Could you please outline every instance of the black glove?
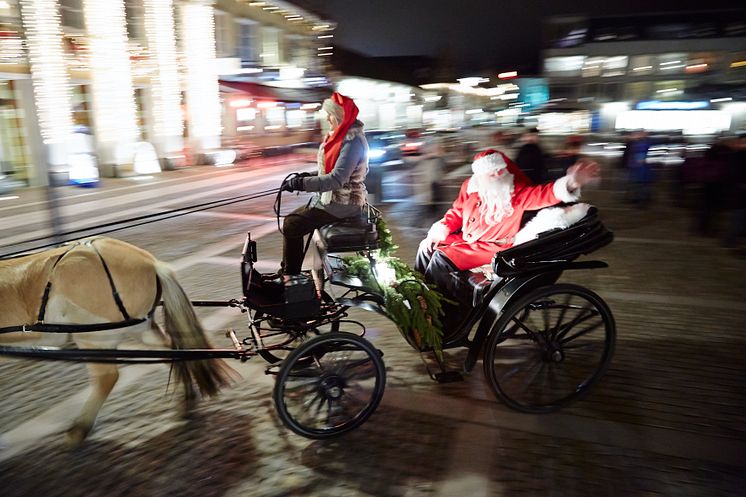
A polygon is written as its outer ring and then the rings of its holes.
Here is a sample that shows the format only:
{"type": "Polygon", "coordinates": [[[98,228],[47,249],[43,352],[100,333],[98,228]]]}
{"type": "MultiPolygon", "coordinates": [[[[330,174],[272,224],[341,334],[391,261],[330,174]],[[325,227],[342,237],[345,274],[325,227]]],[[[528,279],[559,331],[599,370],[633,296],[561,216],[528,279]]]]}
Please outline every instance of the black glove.
{"type": "Polygon", "coordinates": [[[282,189],[290,192],[297,191],[303,191],[303,176],[296,176],[291,178],[290,178],[283,183],[282,189]]]}

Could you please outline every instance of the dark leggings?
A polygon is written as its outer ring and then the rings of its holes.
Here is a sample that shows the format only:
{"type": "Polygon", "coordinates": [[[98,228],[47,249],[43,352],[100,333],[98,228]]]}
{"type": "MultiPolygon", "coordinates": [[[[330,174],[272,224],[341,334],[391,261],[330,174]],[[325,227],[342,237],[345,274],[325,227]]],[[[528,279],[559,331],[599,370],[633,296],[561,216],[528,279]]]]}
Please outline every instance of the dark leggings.
{"type": "Polygon", "coordinates": [[[342,220],[321,209],[305,207],[302,207],[295,210],[286,216],[283,223],[283,233],[284,237],[283,252],[283,270],[285,274],[300,274],[304,256],[304,242],[303,237],[308,234],[312,233],[315,229],[334,222],[342,220]]]}

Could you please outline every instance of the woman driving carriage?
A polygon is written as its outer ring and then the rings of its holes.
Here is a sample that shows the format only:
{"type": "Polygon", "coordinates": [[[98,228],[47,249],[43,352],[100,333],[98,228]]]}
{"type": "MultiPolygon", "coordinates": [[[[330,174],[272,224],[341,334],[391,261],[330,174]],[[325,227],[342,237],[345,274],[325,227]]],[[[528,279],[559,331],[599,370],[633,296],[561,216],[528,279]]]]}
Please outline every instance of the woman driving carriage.
{"type": "Polygon", "coordinates": [[[319,149],[317,158],[318,172],[311,175],[298,175],[283,183],[283,190],[317,192],[316,197],[306,206],[297,209],[286,216],[283,225],[284,238],[282,272],[287,275],[300,274],[304,254],[303,237],[320,227],[343,219],[360,216],[367,201],[367,192],[364,181],[368,171],[368,145],[364,134],[363,123],[357,119],[358,109],[352,99],[335,92],[332,97],[323,102],[322,109],[326,114],[330,130],[319,149]]]}
{"type": "Polygon", "coordinates": [[[459,195],[442,219],[433,224],[426,237],[421,243],[416,258],[415,269],[424,274],[427,280],[445,288],[444,278],[452,271],[472,269],[490,263],[496,252],[511,247],[519,230],[523,213],[527,210],[534,210],[564,202],[578,201],[581,186],[598,177],[600,169],[597,163],[582,160],[570,167],[565,176],[549,184],[534,185],[506,155],[498,151],[490,149],[476,155],[472,167],[473,175],[463,183],[459,195]]]}

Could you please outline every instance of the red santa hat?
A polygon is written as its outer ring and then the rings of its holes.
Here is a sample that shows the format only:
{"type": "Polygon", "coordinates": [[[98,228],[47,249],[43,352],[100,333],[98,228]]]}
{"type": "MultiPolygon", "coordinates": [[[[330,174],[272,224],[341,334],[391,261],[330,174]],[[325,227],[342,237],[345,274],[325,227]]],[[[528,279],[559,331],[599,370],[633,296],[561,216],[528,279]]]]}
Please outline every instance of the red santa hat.
{"type": "Polygon", "coordinates": [[[506,155],[499,151],[492,149],[487,149],[475,155],[472,165],[472,170],[474,174],[481,174],[500,170],[506,167],[508,172],[514,176],[514,182],[518,184],[532,185],[531,180],[522,172],[518,166],[509,159],[506,155]]]}

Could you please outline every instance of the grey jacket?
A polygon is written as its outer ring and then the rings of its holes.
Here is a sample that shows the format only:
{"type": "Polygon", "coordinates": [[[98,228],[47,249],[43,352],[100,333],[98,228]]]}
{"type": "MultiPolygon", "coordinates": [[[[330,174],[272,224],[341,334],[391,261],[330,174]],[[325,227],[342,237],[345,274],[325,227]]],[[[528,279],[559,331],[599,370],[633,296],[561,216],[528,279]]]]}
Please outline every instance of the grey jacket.
{"type": "Polygon", "coordinates": [[[333,215],[341,218],[359,215],[367,201],[367,192],[364,181],[368,171],[368,146],[363,129],[363,124],[357,120],[348,131],[344,139],[340,154],[334,167],[329,174],[324,174],[324,166],[323,143],[319,149],[317,160],[319,168],[318,176],[311,176],[304,178],[303,187],[305,191],[318,193],[311,203],[312,207],[323,209],[333,215]]]}

